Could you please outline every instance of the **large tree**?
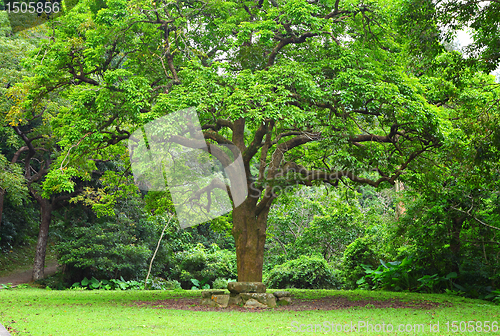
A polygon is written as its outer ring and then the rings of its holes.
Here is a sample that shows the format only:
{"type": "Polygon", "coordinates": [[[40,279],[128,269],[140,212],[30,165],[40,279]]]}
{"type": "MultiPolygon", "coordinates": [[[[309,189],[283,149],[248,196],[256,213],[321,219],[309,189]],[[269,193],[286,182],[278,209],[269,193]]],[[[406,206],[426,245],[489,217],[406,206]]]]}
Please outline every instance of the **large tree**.
{"type": "MultiPolygon", "coordinates": [[[[72,108],[58,113],[53,125],[66,151],[55,163],[58,167],[82,166],[72,175],[78,175],[91,167],[86,160],[100,158],[108,151],[123,148],[122,142],[137,128],[157,118],[187,107],[196,107],[206,142],[235,145],[241,152],[250,196],[232,211],[233,229],[237,255],[239,281],[261,281],[267,220],[271,204],[288,185],[313,185],[317,183],[362,183],[377,187],[383,183],[392,184],[409,167],[417,168],[420,155],[439,147],[443,138],[441,120],[446,117],[447,109],[425,97],[439,84],[414,78],[407,69],[404,37],[396,33],[391,19],[400,3],[396,1],[339,1],[270,0],[228,2],[224,1],[180,1],[116,0],[103,2],[89,0],[80,2],[71,13],[54,24],[52,36],[34,58],[29,93],[21,104],[35,104],[48,94],[59,94],[72,103],[72,108]]],[[[69,170],[54,169],[53,181],[61,171],[61,178],[70,178],[69,170]]],[[[189,141],[180,137],[172,140],[189,146],[189,141]]]]}
{"type": "Polygon", "coordinates": [[[44,191],[42,187],[51,168],[51,162],[56,158],[60,151],[50,125],[53,117],[60,110],[64,108],[64,101],[54,95],[46,95],[35,104],[24,104],[26,95],[30,87],[22,78],[30,75],[22,61],[38,46],[38,42],[44,37],[43,30],[26,31],[21,34],[13,35],[8,21],[6,12],[0,12],[0,48],[3,52],[0,56],[0,123],[2,127],[0,135],[4,142],[0,147],[0,222],[2,217],[4,196],[15,202],[16,206],[31,206],[21,202],[30,194],[40,207],[40,223],[33,270],[33,280],[38,280],[44,277],[44,266],[49,230],[53,212],[73,196],[65,191],[74,191],[73,185],[66,183],[67,179],[61,179],[61,172],[51,184],[51,192],[42,198],[44,191]]]}
{"type": "MultiPolygon", "coordinates": [[[[14,38],[9,36],[11,31],[6,12],[0,12],[0,48],[3,52],[0,56],[0,114],[0,121],[3,121],[3,112],[6,112],[10,107],[10,100],[4,95],[7,91],[15,82],[20,81],[24,73],[18,63],[22,57],[28,53],[29,49],[34,47],[28,39],[14,38]]],[[[1,227],[3,207],[5,198],[11,199],[17,205],[22,204],[22,200],[27,196],[26,186],[19,166],[8,162],[9,150],[16,146],[15,136],[13,130],[3,126],[0,130],[0,135],[4,140],[0,147],[0,227],[1,227]]]]}
{"type": "Polygon", "coordinates": [[[476,279],[478,284],[489,276],[493,284],[499,280],[495,274],[498,267],[498,254],[500,227],[498,191],[500,171],[500,86],[490,74],[471,72],[470,60],[460,53],[455,51],[443,53],[430,63],[429,72],[440,76],[440,90],[435,90],[433,99],[450,108],[450,115],[446,141],[438,153],[426,156],[428,165],[415,174],[407,174],[405,180],[413,190],[409,191],[413,198],[410,212],[403,221],[397,236],[404,237],[404,245],[413,240],[422,246],[429,246],[418,250],[421,255],[427,254],[428,260],[437,259],[441,260],[440,264],[459,274],[459,281],[465,282],[463,273],[476,275],[480,266],[473,264],[471,254],[475,252],[474,262],[481,262],[483,280],[476,279]]]}

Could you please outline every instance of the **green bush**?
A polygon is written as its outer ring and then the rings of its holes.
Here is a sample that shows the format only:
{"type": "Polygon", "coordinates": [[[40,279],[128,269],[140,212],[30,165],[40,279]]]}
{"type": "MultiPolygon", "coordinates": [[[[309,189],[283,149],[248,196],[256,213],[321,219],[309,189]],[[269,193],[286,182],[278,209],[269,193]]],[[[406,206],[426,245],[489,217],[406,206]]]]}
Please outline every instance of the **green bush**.
{"type": "MultiPolygon", "coordinates": [[[[18,206],[5,199],[2,217],[2,222],[0,228],[0,250],[8,251],[19,246],[26,245],[36,241],[36,233],[38,232],[38,228],[40,215],[39,211],[35,209],[33,203],[26,202],[24,206],[18,206]]],[[[4,265],[0,265],[3,269],[4,265]]]]}
{"type": "Polygon", "coordinates": [[[341,273],[345,286],[349,289],[353,289],[357,287],[356,282],[360,279],[365,276],[365,268],[361,265],[367,265],[375,268],[378,264],[378,260],[371,246],[375,244],[372,237],[368,236],[356,238],[356,240],[348,245],[343,255],[341,273]]]}
{"type": "Polygon", "coordinates": [[[173,259],[173,263],[169,274],[169,278],[178,280],[181,284],[183,288],[187,289],[191,288],[193,284],[192,279],[195,279],[201,283],[206,284],[212,284],[218,278],[236,278],[236,254],[231,251],[220,249],[216,244],[212,244],[210,248],[205,248],[202,244],[199,244],[187,250],[176,253],[173,259]]]}
{"type": "Polygon", "coordinates": [[[84,276],[93,277],[100,279],[107,279],[116,278],[122,276],[128,279],[132,279],[138,277],[137,270],[147,270],[147,263],[151,253],[149,249],[144,243],[137,239],[137,226],[132,223],[123,224],[118,222],[106,222],[102,223],[94,223],[88,226],[74,227],[67,232],[67,236],[60,240],[56,246],[59,256],[59,263],[66,265],[67,270],[81,270],[84,276]]]}
{"type": "MultiPolygon", "coordinates": [[[[59,263],[64,266],[64,276],[61,280],[64,288],[85,278],[108,279],[116,279],[122,277],[126,280],[136,280],[141,281],[145,279],[149,264],[161,233],[166,223],[164,216],[150,216],[143,211],[144,204],[138,195],[132,194],[128,198],[120,200],[114,207],[115,215],[97,217],[90,208],[78,203],[74,206],[61,209],[60,213],[55,212],[53,224],[51,228],[59,263]]],[[[177,229],[173,223],[168,229],[156,255],[151,271],[151,277],[163,275],[164,268],[172,247],[168,243],[177,229]]],[[[176,243],[183,242],[180,238],[176,243]]]]}
{"type": "Polygon", "coordinates": [[[210,289],[210,285],[207,283],[206,283],[207,281],[205,280],[201,282],[199,280],[195,279],[191,279],[191,281],[193,285],[191,288],[191,290],[199,290],[204,289],[202,290],[210,289]]]}
{"type": "Polygon", "coordinates": [[[415,270],[415,261],[411,258],[405,258],[401,261],[395,261],[386,263],[380,259],[380,266],[375,270],[370,266],[366,265],[362,265],[365,269],[366,275],[357,281],[357,284],[367,289],[371,287],[367,284],[372,284],[371,289],[377,289],[400,291],[417,291],[433,293],[447,292],[451,292],[454,287],[462,287],[456,284],[452,281],[457,278],[457,272],[451,272],[445,276],[439,276],[438,274],[419,276],[415,270]]]}
{"type": "MultiPolygon", "coordinates": [[[[366,284],[373,283],[372,289],[379,289],[400,291],[405,290],[412,291],[416,286],[416,280],[412,273],[412,261],[410,258],[406,258],[401,261],[397,261],[385,263],[383,260],[380,260],[381,265],[377,269],[373,270],[370,265],[362,265],[365,269],[366,275],[357,281],[357,284],[365,287],[366,284]]],[[[428,278],[422,278],[424,284],[428,278]]]]}
{"type": "Polygon", "coordinates": [[[267,275],[265,280],[266,284],[269,288],[280,288],[323,289],[339,288],[340,284],[337,279],[335,272],[328,264],[324,258],[320,256],[300,256],[299,258],[285,262],[285,263],[274,267],[267,275]]]}
{"type": "Polygon", "coordinates": [[[147,289],[158,290],[173,290],[182,289],[180,283],[176,280],[170,280],[164,279],[160,277],[154,277],[153,279],[149,279],[147,283],[147,289]]]}
{"type": "Polygon", "coordinates": [[[237,281],[233,279],[219,278],[218,278],[214,280],[213,285],[213,289],[227,289],[228,283],[230,282],[237,281]]]}

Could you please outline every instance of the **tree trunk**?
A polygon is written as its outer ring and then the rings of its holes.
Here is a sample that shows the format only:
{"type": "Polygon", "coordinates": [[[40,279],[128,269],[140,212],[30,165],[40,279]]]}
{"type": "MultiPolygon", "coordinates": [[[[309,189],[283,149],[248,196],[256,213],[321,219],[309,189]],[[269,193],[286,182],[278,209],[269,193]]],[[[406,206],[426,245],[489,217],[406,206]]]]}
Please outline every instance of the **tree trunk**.
{"type": "Polygon", "coordinates": [[[459,272],[459,256],[461,247],[461,243],[460,236],[463,224],[466,218],[465,216],[461,217],[456,217],[452,219],[453,224],[452,225],[451,237],[450,244],[450,249],[452,253],[453,257],[452,264],[452,271],[458,274],[459,272]]]}
{"type": "Polygon", "coordinates": [[[264,209],[257,217],[255,199],[249,198],[244,202],[233,210],[233,226],[232,233],[235,240],[237,259],[237,263],[238,281],[243,282],[262,282],[263,265],[267,223],[269,208],[264,209]]]}
{"type": "Polygon", "coordinates": [[[40,198],[39,197],[38,201],[40,205],[41,217],[41,221],[40,225],[35,257],[34,264],[32,279],[34,281],[44,278],[44,271],[46,251],[48,239],[48,235],[52,212],[52,205],[50,200],[40,198]]]}
{"type": "Polygon", "coordinates": [[[1,231],[2,222],[2,218],[3,210],[4,200],[5,190],[0,190],[0,229],[1,231]]]}
{"type": "MultiPolygon", "coordinates": [[[[396,206],[396,220],[398,220],[406,211],[405,205],[401,200],[396,206]]],[[[397,180],[395,182],[395,190],[397,193],[405,190],[404,184],[401,181],[397,180]]]]}

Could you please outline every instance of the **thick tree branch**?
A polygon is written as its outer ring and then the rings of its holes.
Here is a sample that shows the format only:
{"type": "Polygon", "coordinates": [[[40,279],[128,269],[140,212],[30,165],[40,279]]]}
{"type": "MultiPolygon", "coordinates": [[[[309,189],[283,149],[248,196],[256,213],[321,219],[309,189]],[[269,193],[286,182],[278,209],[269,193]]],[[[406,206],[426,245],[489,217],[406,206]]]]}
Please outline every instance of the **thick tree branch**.
{"type": "Polygon", "coordinates": [[[278,43],[270,54],[268,60],[266,67],[267,68],[271,67],[273,65],[278,54],[282,48],[289,44],[298,44],[303,43],[305,42],[307,38],[316,36],[319,34],[310,32],[305,32],[307,33],[303,33],[300,37],[289,37],[285,39],[283,39],[278,43]]]}
{"type": "Polygon", "coordinates": [[[178,135],[175,135],[169,138],[169,142],[170,141],[183,146],[194,149],[199,149],[207,152],[216,157],[223,165],[225,167],[229,166],[234,160],[231,160],[226,153],[215,145],[209,145],[203,140],[199,140],[187,138],[178,135]]]}
{"type": "Polygon", "coordinates": [[[191,196],[188,201],[191,201],[195,199],[199,200],[200,198],[203,194],[207,194],[207,197],[208,203],[205,209],[210,212],[211,202],[211,194],[212,190],[216,189],[220,189],[224,191],[226,191],[230,194],[230,190],[220,179],[216,178],[214,178],[209,185],[200,189],[191,196]]]}
{"type": "Polygon", "coordinates": [[[253,140],[249,146],[243,154],[243,159],[244,163],[248,163],[253,157],[257,152],[258,150],[262,145],[262,140],[268,131],[269,121],[266,121],[260,125],[255,134],[255,136],[253,140]]]}
{"type": "Polygon", "coordinates": [[[29,150],[28,146],[24,146],[17,150],[13,157],[11,161],[11,163],[17,163],[18,160],[20,155],[24,152],[29,150]]]}
{"type": "Polygon", "coordinates": [[[299,184],[312,185],[311,181],[320,181],[335,184],[344,177],[348,178],[354,182],[366,184],[377,187],[383,182],[387,182],[393,185],[397,179],[414,159],[429,148],[426,148],[419,151],[412,153],[404,163],[390,176],[383,173],[378,167],[374,169],[382,176],[378,180],[373,180],[356,175],[354,172],[346,170],[333,170],[329,171],[319,170],[309,170],[304,167],[293,162],[287,162],[276,177],[285,177],[290,172],[298,174],[295,178],[286,180],[288,184],[298,183],[299,184]]]}
{"type": "Polygon", "coordinates": [[[99,82],[98,82],[93,79],[86,77],[85,78],[86,74],[83,73],[83,70],[81,70],[80,74],[77,74],[75,68],[71,65],[69,65],[69,70],[68,70],[74,77],[82,82],[87,83],[96,86],[100,85],[99,84],[99,82]]]}
{"type": "Polygon", "coordinates": [[[309,133],[303,132],[302,135],[293,138],[282,143],[278,145],[274,153],[273,153],[268,176],[269,178],[273,178],[277,174],[285,153],[290,150],[294,148],[309,142],[319,140],[321,137],[321,133],[309,133]]]}
{"type": "Polygon", "coordinates": [[[361,135],[357,135],[353,137],[350,137],[349,140],[351,142],[358,142],[356,143],[365,142],[376,142],[391,143],[394,141],[388,136],[384,136],[367,134],[363,134],[361,135]]]}
{"type": "Polygon", "coordinates": [[[246,149],[246,147],[244,139],[245,134],[244,133],[245,129],[245,125],[246,123],[244,118],[240,118],[233,122],[233,130],[232,141],[238,148],[242,154],[246,149]]]}
{"type": "Polygon", "coordinates": [[[300,135],[304,132],[300,131],[290,131],[286,132],[279,134],[276,138],[272,143],[273,145],[278,143],[282,138],[294,135],[300,135]]]}
{"type": "MultiPolygon", "coordinates": [[[[321,139],[321,133],[309,133],[303,132],[302,135],[293,138],[278,145],[272,157],[269,167],[268,175],[268,179],[271,180],[275,178],[278,174],[280,165],[283,159],[285,153],[294,148],[300,146],[309,142],[314,141],[321,139]]],[[[272,201],[278,196],[273,192],[272,186],[268,186],[265,190],[264,194],[257,207],[256,213],[259,214],[271,205],[272,201]]]]}
{"type": "Polygon", "coordinates": [[[218,143],[219,144],[229,144],[234,145],[231,141],[216,132],[212,131],[204,131],[203,134],[205,138],[206,139],[210,139],[218,143]]]}
{"type": "Polygon", "coordinates": [[[28,180],[32,179],[31,178],[31,167],[30,163],[32,158],[36,155],[36,151],[32,143],[28,137],[22,132],[18,126],[13,126],[14,131],[19,135],[28,148],[28,153],[27,157],[25,161],[25,178],[28,180]]]}
{"type": "Polygon", "coordinates": [[[264,175],[267,164],[267,160],[268,152],[269,149],[272,145],[272,132],[275,124],[275,120],[271,120],[268,128],[267,131],[264,143],[261,150],[260,160],[259,173],[258,179],[261,181],[264,179],[264,175]]]}
{"type": "Polygon", "coordinates": [[[234,126],[233,122],[232,122],[229,120],[221,119],[217,119],[215,125],[211,124],[206,124],[202,126],[202,130],[211,129],[215,131],[219,131],[222,127],[226,127],[231,129],[232,130],[234,126]]]}
{"type": "Polygon", "coordinates": [[[57,210],[63,207],[65,204],[64,202],[69,200],[74,197],[83,192],[83,189],[78,189],[68,194],[61,195],[54,198],[52,203],[53,205],[53,210],[57,210]]]}

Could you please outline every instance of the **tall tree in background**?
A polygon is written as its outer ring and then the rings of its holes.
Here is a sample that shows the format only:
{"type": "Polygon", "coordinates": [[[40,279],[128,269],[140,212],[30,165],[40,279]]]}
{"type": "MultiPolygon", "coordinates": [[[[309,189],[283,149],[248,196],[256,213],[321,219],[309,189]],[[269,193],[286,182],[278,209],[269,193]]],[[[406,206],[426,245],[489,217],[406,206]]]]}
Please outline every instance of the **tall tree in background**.
{"type": "Polygon", "coordinates": [[[490,72],[498,68],[500,64],[500,28],[498,24],[500,20],[500,2],[495,0],[473,1],[435,0],[403,0],[400,9],[400,25],[411,41],[410,48],[418,54],[417,58],[427,56],[428,63],[443,50],[442,41],[452,43],[456,37],[458,31],[466,31],[472,38],[472,43],[461,50],[468,57],[467,64],[475,63],[478,68],[486,72],[490,72]]]}
{"type": "MultiPolygon", "coordinates": [[[[427,157],[430,164],[415,175],[407,175],[407,181],[422,200],[423,205],[413,209],[409,223],[413,222],[418,226],[430,221],[429,232],[440,232],[440,237],[444,242],[444,250],[449,249],[449,258],[440,258],[448,263],[448,271],[459,273],[468,266],[470,274],[477,270],[470,266],[470,257],[466,257],[464,250],[472,251],[474,246],[482,246],[482,253],[478,253],[483,264],[491,265],[491,271],[499,268],[498,258],[490,256],[498,253],[500,226],[498,195],[498,176],[500,176],[500,86],[490,74],[471,72],[470,60],[460,53],[455,51],[441,53],[429,66],[427,80],[439,81],[441,89],[433,92],[428,98],[450,109],[446,142],[437,155],[427,157]]],[[[490,278],[498,283],[498,276],[494,275],[490,278]]]]}
{"type": "MultiPolygon", "coordinates": [[[[19,109],[12,108],[5,117],[10,127],[18,138],[20,144],[11,157],[11,165],[20,164],[23,168],[23,182],[30,194],[40,207],[40,223],[33,270],[33,280],[38,280],[44,278],[44,268],[49,229],[53,212],[62,206],[79,192],[74,190],[74,182],[65,178],[67,171],[60,169],[57,180],[50,180],[51,162],[61,153],[49,123],[59,109],[63,109],[65,107],[50,101],[44,101],[36,106],[19,109]],[[43,188],[42,184],[48,180],[52,181],[50,195],[43,188]]],[[[23,83],[19,83],[7,92],[8,97],[15,102],[23,99],[23,91],[15,91],[22,87],[23,83]]]]}
{"type": "MultiPolygon", "coordinates": [[[[500,87],[488,73],[497,68],[500,62],[499,46],[500,32],[498,27],[499,15],[499,3],[495,1],[450,1],[404,0],[401,5],[398,27],[408,35],[407,49],[414,63],[412,70],[421,80],[435,83],[435,89],[426,94],[428,100],[449,110],[446,142],[438,154],[427,157],[429,164],[414,175],[407,175],[407,181],[423,202],[413,206],[411,217],[407,218],[408,230],[415,230],[423,247],[433,242],[429,260],[442,260],[448,272],[452,270],[459,274],[477,272],[477,266],[465,265],[471,258],[465,254],[471,252],[475,246],[483,246],[475,260],[491,266],[488,272],[498,270],[497,253],[499,227],[497,197],[499,169],[500,137],[499,113],[500,109],[500,87]],[[473,43],[457,52],[445,52],[441,41],[453,42],[458,30],[467,30],[473,39],[473,43]],[[427,232],[427,238],[422,237],[421,232],[427,232]],[[423,231],[416,230],[420,226],[423,231]]],[[[492,282],[498,281],[498,276],[492,276],[492,282]]]]}
{"type": "MultiPolygon", "coordinates": [[[[26,85],[28,93],[17,106],[35,106],[47,96],[57,94],[71,102],[72,108],[59,111],[52,125],[65,152],[53,164],[66,169],[55,169],[44,186],[48,196],[57,183],[88,172],[91,167],[90,161],[121,150],[123,141],[138,127],[154,119],[186,107],[197,107],[206,143],[233,144],[241,151],[250,195],[242,204],[234,208],[232,233],[235,238],[239,281],[261,281],[268,215],[271,204],[287,185],[329,183],[334,185],[352,182],[378,186],[384,183],[393,184],[407,168],[419,169],[419,157],[439,147],[444,139],[442,128],[449,109],[427,99],[427,93],[437,87],[436,82],[419,80],[407,72],[404,36],[396,34],[392,20],[400,1],[321,1],[312,3],[304,0],[237,1],[184,1],[114,0],[105,3],[89,0],[80,3],[53,28],[54,34],[32,60],[33,77],[26,85]]],[[[189,140],[178,137],[175,142],[190,146],[189,140]]]]}
{"type": "MultiPolygon", "coordinates": [[[[0,12],[0,48],[3,52],[0,56],[0,112],[6,112],[10,107],[10,102],[4,95],[8,88],[12,86],[16,81],[20,81],[22,76],[26,74],[18,64],[21,58],[34,46],[25,39],[16,39],[7,37],[10,31],[6,12],[0,12]]],[[[20,167],[15,164],[11,164],[5,155],[9,147],[15,144],[15,136],[11,130],[7,128],[3,128],[0,133],[3,137],[10,140],[0,146],[0,228],[1,225],[4,201],[6,197],[12,199],[15,204],[21,204],[23,199],[27,197],[26,185],[20,167]]],[[[3,114],[0,117],[3,122],[3,114]]]]}
{"type": "MultiPolygon", "coordinates": [[[[74,191],[73,182],[63,178],[52,182],[50,195],[43,197],[44,191],[42,185],[51,169],[50,165],[60,152],[51,128],[51,122],[53,118],[60,110],[64,109],[64,101],[60,99],[51,100],[54,96],[46,96],[35,104],[23,105],[28,89],[22,77],[30,75],[22,60],[30,55],[43,37],[44,30],[35,28],[30,31],[26,31],[18,35],[11,35],[5,12],[0,12],[1,17],[0,44],[2,51],[0,58],[0,105],[1,111],[0,120],[3,127],[0,133],[7,141],[0,148],[4,155],[0,156],[0,217],[1,218],[4,194],[9,196],[21,206],[20,201],[28,197],[28,191],[40,207],[40,224],[34,262],[33,280],[43,279],[45,258],[49,229],[53,211],[62,205],[74,195],[66,191],[74,191]]],[[[58,176],[64,175],[63,169],[58,176]]]]}

